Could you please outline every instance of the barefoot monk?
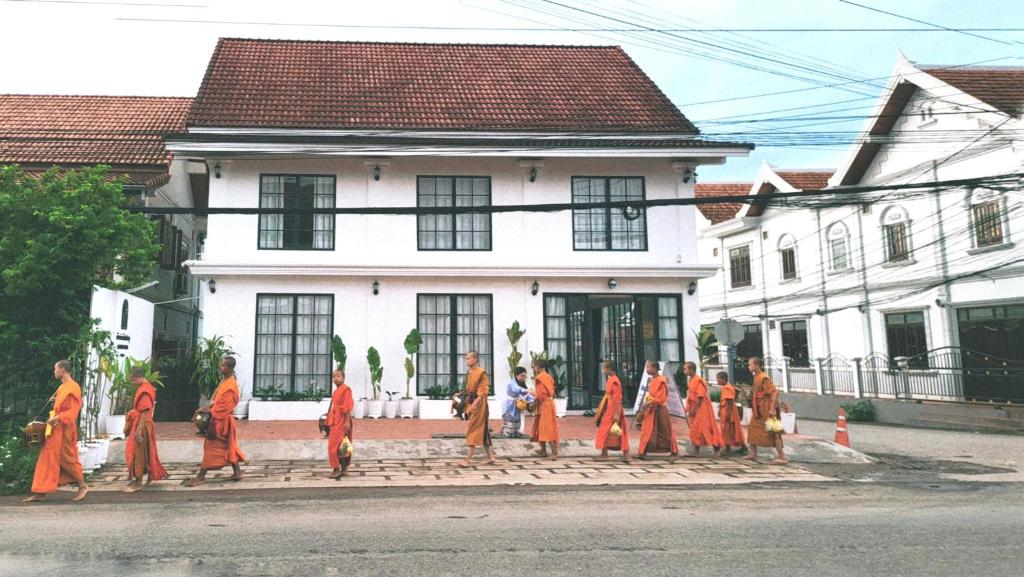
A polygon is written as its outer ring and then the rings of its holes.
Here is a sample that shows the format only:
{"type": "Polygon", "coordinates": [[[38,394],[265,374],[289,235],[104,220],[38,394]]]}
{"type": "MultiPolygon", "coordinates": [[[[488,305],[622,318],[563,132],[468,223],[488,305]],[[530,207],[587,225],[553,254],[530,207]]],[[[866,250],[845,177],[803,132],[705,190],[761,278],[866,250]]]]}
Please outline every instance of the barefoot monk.
{"type": "Polygon", "coordinates": [[[194,486],[204,483],[207,471],[220,469],[229,464],[233,470],[232,481],[239,481],[243,477],[239,464],[247,461],[237,445],[235,421],[233,411],[238,403],[240,394],[234,371],[237,360],[230,356],[226,356],[221,360],[220,369],[223,378],[214,393],[209,406],[202,411],[210,413],[210,420],[204,444],[204,454],[199,474],[185,483],[188,486],[194,486]]]}
{"type": "Polygon", "coordinates": [[[77,443],[78,443],[77,422],[82,403],[81,386],[71,377],[71,363],[67,360],[60,360],[54,366],[54,377],[61,382],[53,398],[54,402],[47,424],[46,435],[38,457],[31,488],[32,495],[23,502],[41,501],[49,494],[57,491],[59,485],[75,484],[78,490],[72,501],[81,501],[89,491],[78,456],[77,443]]]}

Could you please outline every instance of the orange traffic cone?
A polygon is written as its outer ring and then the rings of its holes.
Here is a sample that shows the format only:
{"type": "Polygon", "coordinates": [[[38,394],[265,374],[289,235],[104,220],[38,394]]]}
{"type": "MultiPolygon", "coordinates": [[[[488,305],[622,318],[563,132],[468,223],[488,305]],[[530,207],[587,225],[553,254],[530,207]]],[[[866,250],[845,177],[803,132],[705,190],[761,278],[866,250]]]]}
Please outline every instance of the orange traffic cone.
{"type": "Polygon", "coordinates": [[[839,411],[836,424],[834,442],[849,448],[851,446],[847,426],[846,414],[844,409],[840,408],[839,411]]]}

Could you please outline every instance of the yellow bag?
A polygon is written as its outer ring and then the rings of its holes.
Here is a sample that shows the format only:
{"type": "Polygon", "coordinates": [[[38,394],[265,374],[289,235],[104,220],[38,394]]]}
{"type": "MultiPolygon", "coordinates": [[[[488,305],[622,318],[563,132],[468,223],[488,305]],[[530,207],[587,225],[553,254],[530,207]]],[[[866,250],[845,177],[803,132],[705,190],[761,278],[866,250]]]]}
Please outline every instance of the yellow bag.
{"type": "Polygon", "coordinates": [[[527,409],[527,405],[528,405],[527,401],[524,399],[520,398],[515,401],[515,406],[518,411],[523,411],[527,409]]]}
{"type": "Polygon", "coordinates": [[[354,449],[353,445],[350,440],[346,435],[342,441],[341,445],[339,447],[339,456],[347,457],[351,457],[353,455],[354,449]]]}
{"type": "Polygon", "coordinates": [[[646,403],[650,403],[652,402],[652,398],[650,394],[646,394],[644,402],[646,403]]]}
{"type": "Polygon", "coordinates": [[[610,435],[618,437],[622,435],[622,430],[618,423],[616,422],[615,422],[610,429],[610,435]]]}
{"type": "Polygon", "coordinates": [[[782,433],[784,429],[782,423],[780,419],[773,417],[769,417],[765,422],[765,428],[767,432],[772,433],[782,433]]]}

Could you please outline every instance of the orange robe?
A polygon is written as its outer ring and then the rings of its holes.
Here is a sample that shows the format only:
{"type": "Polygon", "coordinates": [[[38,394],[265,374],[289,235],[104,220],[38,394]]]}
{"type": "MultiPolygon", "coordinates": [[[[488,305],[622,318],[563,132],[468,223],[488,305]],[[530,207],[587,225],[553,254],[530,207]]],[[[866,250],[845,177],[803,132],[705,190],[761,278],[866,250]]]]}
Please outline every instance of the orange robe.
{"type": "Polygon", "coordinates": [[[719,415],[723,442],[726,447],[739,446],[745,445],[745,439],[743,430],[741,424],[741,417],[736,403],[737,393],[736,388],[731,384],[727,384],[722,387],[720,400],[719,415]]]}
{"type": "Polygon", "coordinates": [[[489,428],[489,408],[488,404],[489,386],[489,379],[483,368],[477,366],[469,371],[466,378],[466,390],[472,400],[472,404],[467,409],[468,424],[466,438],[467,445],[472,447],[481,446],[489,447],[493,444],[489,428]]]}
{"type": "Polygon", "coordinates": [[[701,376],[695,375],[689,379],[687,387],[687,409],[689,417],[689,437],[694,448],[705,445],[720,448],[723,444],[722,437],[716,421],[713,407],[709,397],[707,384],[701,376]]]}
{"type": "Polygon", "coordinates": [[[152,384],[144,380],[136,390],[133,400],[133,407],[126,417],[125,461],[128,466],[129,480],[141,480],[144,474],[148,472],[150,481],[156,481],[164,479],[168,476],[158,457],[155,429],[152,418],[156,400],[156,392],[152,384]],[[137,442],[135,438],[137,432],[141,432],[142,440],[137,442]],[[143,424],[143,415],[148,412],[148,417],[143,424]]]}
{"type": "Polygon", "coordinates": [[[642,423],[640,444],[638,450],[641,455],[649,453],[669,453],[674,455],[678,453],[678,448],[667,404],[669,395],[667,379],[660,375],[652,378],[648,386],[648,394],[652,399],[645,404],[642,423]]]}
{"type": "Polygon", "coordinates": [[[79,461],[77,446],[78,439],[77,428],[77,421],[82,404],[81,389],[79,384],[71,379],[60,385],[56,392],[51,417],[59,417],[59,423],[53,427],[50,435],[46,437],[41,448],[34,473],[31,491],[39,494],[56,492],[59,485],[74,483],[79,484],[84,483],[83,469],[79,461]]]}
{"type": "Polygon", "coordinates": [[[201,468],[208,470],[219,469],[230,464],[245,463],[246,459],[238,447],[236,435],[236,427],[233,412],[239,400],[240,393],[235,377],[232,376],[222,380],[215,391],[211,401],[210,412],[211,419],[204,444],[204,453],[201,468]]]}
{"type": "Polygon", "coordinates": [[[769,418],[774,407],[772,401],[777,395],[777,389],[765,371],[759,371],[753,378],[753,393],[752,414],[748,429],[748,441],[751,446],[762,447],[774,447],[776,439],[781,440],[781,433],[769,433],[765,427],[765,421],[769,418]]]}
{"type": "Polygon", "coordinates": [[[339,451],[345,436],[353,441],[354,421],[351,414],[354,407],[354,402],[352,392],[349,386],[343,383],[336,388],[333,394],[330,408],[328,412],[325,424],[329,427],[328,446],[328,458],[332,469],[341,469],[341,459],[339,451]]]}
{"type": "Polygon", "coordinates": [[[535,380],[536,390],[537,411],[533,423],[531,437],[531,442],[552,442],[557,443],[559,439],[557,418],[554,397],[555,392],[554,381],[550,374],[546,372],[536,376],[535,380]]]}
{"type": "Polygon", "coordinates": [[[625,455],[629,453],[628,426],[625,417],[623,405],[623,393],[620,379],[613,375],[608,378],[605,385],[605,394],[602,401],[603,409],[600,414],[595,444],[597,449],[621,450],[625,455]],[[618,422],[621,431],[621,436],[614,436],[609,433],[614,422],[618,422]]]}

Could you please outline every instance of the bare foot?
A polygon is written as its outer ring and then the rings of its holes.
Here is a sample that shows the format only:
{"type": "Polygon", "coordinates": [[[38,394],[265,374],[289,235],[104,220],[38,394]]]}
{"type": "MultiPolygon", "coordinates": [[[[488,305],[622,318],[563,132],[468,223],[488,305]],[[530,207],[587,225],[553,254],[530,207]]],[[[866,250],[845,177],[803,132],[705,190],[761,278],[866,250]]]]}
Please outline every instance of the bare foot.
{"type": "Polygon", "coordinates": [[[756,457],[752,454],[745,455],[747,456],[742,457],[742,460],[751,461],[756,461],[756,457]]]}
{"type": "Polygon", "coordinates": [[[83,500],[90,490],[89,486],[80,486],[75,496],[71,498],[71,501],[76,502],[83,500]]]}
{"type": "Polygon", "coordinates": [[[26,503],[42,501],[46,498],[46,494],[33,494],[28,497],[22,500],[23,503],[26,503]]]}
{"type": "Polygon", "coordinates": [[[781,459],[777,458],[771,461],[772,464],[783,465],[788,464],[789,460],[787,459],[781,459]]]}
{"type": "Polygon", "coordinates": [[[196,477],[187,480],[183,482],[183,485],[187,487],[195,487],[205,483],[205,479],[196,477]]]}
{"type": "Polygon", "coordinates": [[[682,458],[699,458],[699,454],[697,453],[691,453],[687,452],[682,455],[682,458]]]}
{"type": "Polygon", "coordinates": [[[471,462],[469,461],[459,461],[457,464],[458,467],[463,468],[468,468],[473,466],[471,462]]]}
{"type": "Polygon", "coordinates": [[[595,460],[600,461],[608,461],[609,459],[610,458],[606,455],[601,455],[597,457],[596,456],[595,460]]]}
{"type": "Polygon", "coordinates": [[[339,470],[335,470],[328,474],[328,478],[337,479],[342,475],[342,472],[339,470]]]}
{"type": "Polygon", "coordinates": [[[496,464],[496,459],[494,458],[492,458],[484,462],[485,465],[492,465],[496,464]]]}
{"type": "Polygon", "coordinates": [[[134,483],[128,483],[122,490],[122,492],[128,494],[132,493],[137,492],[141,490],[142,486],[134,483]]]}
{"type": "Polygon", "coordinates": [[[241,472],[238,472],[229,477],[228,480],[233,482],[237,482],[243,480],[243,476],[241,472]]]}
{"type": "Polygon", "coordinates": [[[623,460],[624,463],[631,463],[632,461],[631,457],[627,454],[628,455],[624,455],[622,460],[623,460]]]}
{"type": "Polygon", "coordinates": [[[548,452],[544,451],[537,450],[532,453],[534,456],[541,457],[548,457],[548,452]]]}

